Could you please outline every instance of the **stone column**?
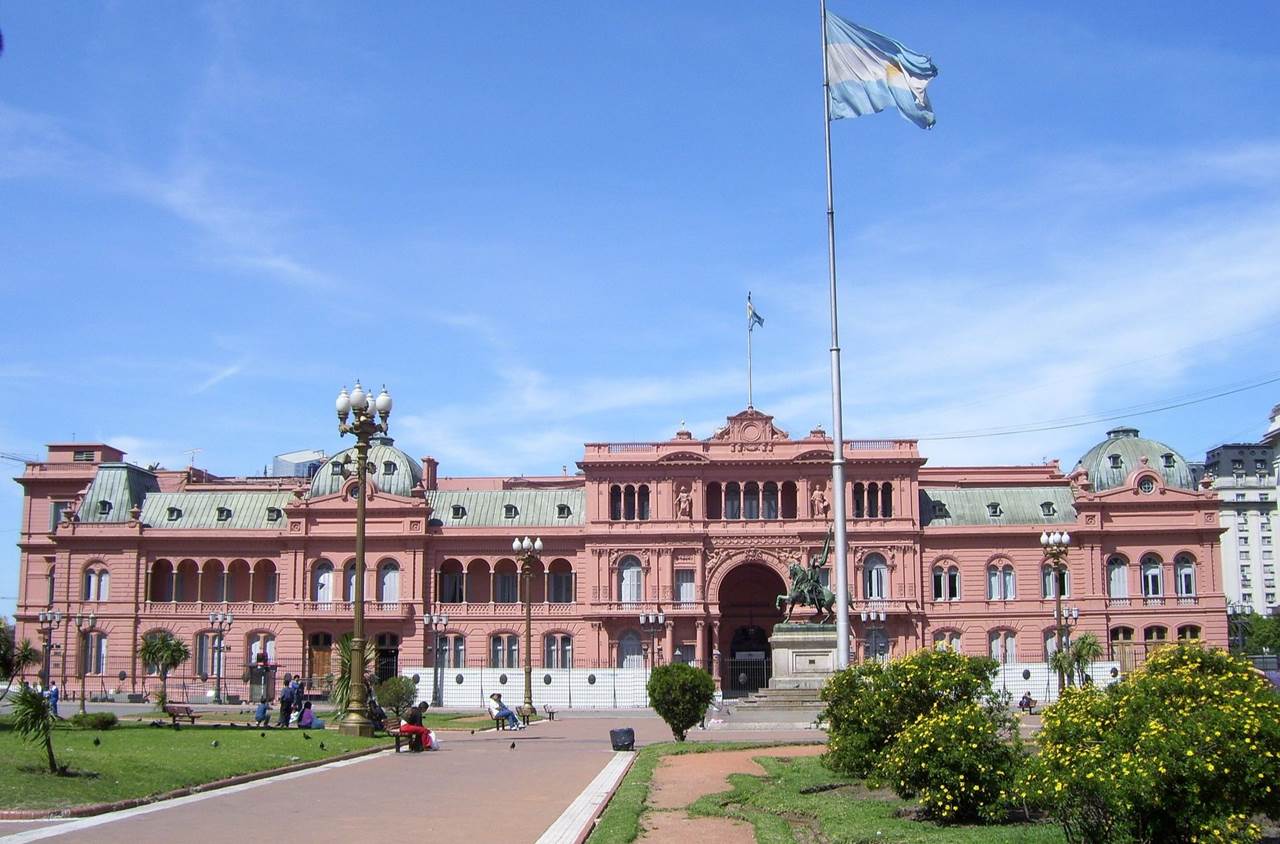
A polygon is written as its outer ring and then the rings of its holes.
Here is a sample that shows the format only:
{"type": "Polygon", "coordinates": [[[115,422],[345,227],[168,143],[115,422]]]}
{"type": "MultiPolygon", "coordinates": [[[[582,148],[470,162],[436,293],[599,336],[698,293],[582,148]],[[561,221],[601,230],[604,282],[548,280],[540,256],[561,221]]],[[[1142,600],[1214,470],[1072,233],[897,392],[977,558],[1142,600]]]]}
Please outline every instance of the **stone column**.
{"type": "Polygon", "coordinates": [[[695,619],[695,626],[696,635],[695,646],[695,662],[698,667],[705,670],[707,666],[705,655],[706,633],[706,622],[702,619],[695,619]]]}
{"type": "Polygon", "coordinates": [[[176,603],[177,599],[178,567],[175,563],[171,570],[171,603],[176,603]]]}
{"type": "Polygon", "coordinates": [[[675,652],[674,629],[674,620],[667,620],[665,623],[665,635],[663,645],[664,645],[665,661],[669,663],[674,661],[675,652]]]}

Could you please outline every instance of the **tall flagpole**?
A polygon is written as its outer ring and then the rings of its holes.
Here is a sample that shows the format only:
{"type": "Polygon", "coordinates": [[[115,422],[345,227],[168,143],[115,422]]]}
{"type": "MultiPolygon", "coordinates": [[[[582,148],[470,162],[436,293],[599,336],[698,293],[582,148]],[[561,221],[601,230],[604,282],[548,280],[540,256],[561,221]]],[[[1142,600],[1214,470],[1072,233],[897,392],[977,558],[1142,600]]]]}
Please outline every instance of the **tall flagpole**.
{"type": "Polygon", "coordinates": [[[829,298],[831,333],[831,363],[833,419],[832,506],[834,517],[837,641],[837,668],[847,668],[850,662],[850,630],[843,444],[840,352],[838,328],[834,207],[830,130],[830,98],[827,56],[826,0],[820,0],[822,39],[824,126],[825,147],[829,278],[829,298]]]}
{"type": "Polygon", "coordinates": [[[753,409],[752,376],[752,339],[754,323],[752,316],[750,293],[748,294],[748,353],[747,358],[748,380],[748,409],[753,409]]]}

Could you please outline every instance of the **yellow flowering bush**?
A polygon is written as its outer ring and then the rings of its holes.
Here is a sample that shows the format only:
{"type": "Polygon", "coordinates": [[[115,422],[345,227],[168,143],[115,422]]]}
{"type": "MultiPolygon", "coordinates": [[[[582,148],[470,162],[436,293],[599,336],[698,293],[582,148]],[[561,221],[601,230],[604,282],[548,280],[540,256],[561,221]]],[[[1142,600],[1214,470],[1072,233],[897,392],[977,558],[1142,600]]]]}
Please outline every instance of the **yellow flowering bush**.
{"type": "Polygon", "coordinates": [[[983,820],[994,821],[1003,819],[1010,804],[1015,777],[1024,759],[1014,718],[971,702],[934,710],[918,718],[906,727],[889,746],[877,767],[877,775],[902,798],[915,797],[932,818],[940,822],[983,820]]]}
{"type": "Polygon", "coordinates": [[[1127,679],[1104,692],[1094,688],[1066,689],[1060,702],[1044,710],[1039,752],[1017,786],[1017,796],[1029,804],[1045,807],[1061,823],[1069,842],[1159,842],[1258,841],[1262,833],[1248,818],[1257,813],[1280,818],[1280,694],[1244,660],[1217,651],[1186,644],[1159,650],[1127,679]]]}
{"type": "Polygon", "coordinates": [[[822,760],[833,770],[852,776],[867,776],[873,769],[880,753],[910,724],[923,715],[964,704],[979,703],[995,709],[1003,707],[993,690],[992,681],[998,666],[991,658],[966,656],[950,650],[921,650],[887,663],[867,661],[835,673],[821,690],[828,727],[828,746],[822,760]]]}

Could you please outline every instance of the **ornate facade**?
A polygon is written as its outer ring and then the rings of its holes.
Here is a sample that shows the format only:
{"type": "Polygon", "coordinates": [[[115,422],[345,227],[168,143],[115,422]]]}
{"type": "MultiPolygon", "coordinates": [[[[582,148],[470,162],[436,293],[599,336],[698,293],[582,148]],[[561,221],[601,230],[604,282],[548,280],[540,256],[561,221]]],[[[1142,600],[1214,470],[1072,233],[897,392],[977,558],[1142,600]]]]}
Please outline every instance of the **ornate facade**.
{"type": "MultiPolygon", "coordinates": [[[[767,415],[748,408],[706,440],[682,430],[664,442],[586,444],[576,476],[447,479],[429,456],[415,461],[384,438],[371,449],[367,507],[367,629],[379,649],[380,674],[434,665],[423,613],[447,613],[440,663],[513,668],[521,664],[522,592],[510,548],[513,537],[540,536],[546,547],[531,586],[535,665],[542,667],[635,667],[677,659],[707,666],[730,692],[741,683],[725,666],[765,650],[791,562],[819,554],[831,520],[830,438],[820,429],[792,438],[767,415]],[[663,622],[641,629],[640,614],[660,612],[663,622]]],[[[1093,631],[1123,671],[1165,642],[1188,637],[1226,645],[1217,496],[1195,484],[1180,454],[1129,429],[1115,429],[1068,474],[1057,465],[929,468],[913,440],[853,440],[846,445],[850,591],[854,653],[870,659],[943,644],[1017,663],[1043,662],[1053,645],[1055,590],[1062,589],[1073,635],[1093,631]],[[1047,570],[1039,539],[1045,529],[1070,530],[1069,572],[1060,580],[1047,570]]],[[[46,461],[26,465],[17,634],[40,643],[37,613],[52,608],[65,614],[50,641],[52,675],[66,682],[87,669],[90,689],[137,691],[147,678],[135,645],[148,631],[167,628],[191,644],[190,682],[214,684],[221,640],[209,625],[210,612],[233,613],[221,674],[229,689],[258,656],[318,683],[336,668],[333,641],[351,629],[355,494],[343,451],[310,478],[221,478],[194,468],[176,471],[134,466],[108,444],[50,444],[46,461]],[[93,612],[95,630],[79,634],[69,619],[93,612]]]]}

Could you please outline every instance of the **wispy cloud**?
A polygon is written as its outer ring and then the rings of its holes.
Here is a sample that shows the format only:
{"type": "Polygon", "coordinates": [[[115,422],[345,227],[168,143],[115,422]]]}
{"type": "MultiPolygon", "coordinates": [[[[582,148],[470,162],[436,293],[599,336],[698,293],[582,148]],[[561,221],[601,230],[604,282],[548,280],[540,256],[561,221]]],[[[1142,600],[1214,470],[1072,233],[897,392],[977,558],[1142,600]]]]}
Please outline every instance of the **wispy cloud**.
{"type": "Polygon", "coordinates": [[[245,361],[240,361],[220,368],[203,381],[197,384],[191,389],[191,393],[196,394],[201,393],[218,384],[238,374],[243,371],[246,365],[245,361]]]}

